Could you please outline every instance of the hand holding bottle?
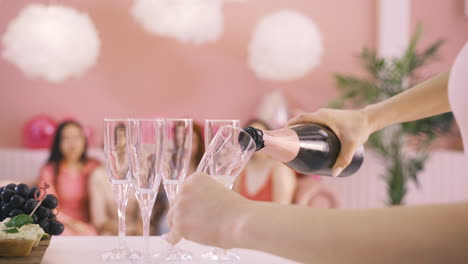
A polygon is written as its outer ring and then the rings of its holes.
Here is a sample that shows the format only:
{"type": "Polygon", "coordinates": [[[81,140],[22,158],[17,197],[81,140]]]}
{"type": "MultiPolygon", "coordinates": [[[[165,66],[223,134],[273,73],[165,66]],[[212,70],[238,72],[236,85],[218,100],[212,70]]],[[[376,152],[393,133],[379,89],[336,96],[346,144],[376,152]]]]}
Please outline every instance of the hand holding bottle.
{"type": "Polygon", "coordinates": [[[318,111],[310,113],[303,113],[292,119],[288,123],[289,126],[303,123],[316,123],[329,127],[336,135],[341,143],[341,150],[332,170],[332,175],[337,176],[349,165],[357,148],[365,143],[374,130],[369,121],[365,110],[346,110],[324,109],[319,109],[318,111]]]}

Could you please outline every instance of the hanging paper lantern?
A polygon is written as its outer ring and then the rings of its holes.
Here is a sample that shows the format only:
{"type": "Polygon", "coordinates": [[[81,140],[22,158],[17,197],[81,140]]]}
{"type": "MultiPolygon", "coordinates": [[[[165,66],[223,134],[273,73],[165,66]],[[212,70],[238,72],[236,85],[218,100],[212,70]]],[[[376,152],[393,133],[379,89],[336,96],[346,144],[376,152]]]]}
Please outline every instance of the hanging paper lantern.
{"type": "Polygon", "coordinates": [[[136,21],[148,32],[159,36],[175,38],[182,42],[188,42],[196,44],[201,44],[216,41],[221,35],[223,31],[223,24],[222,1],[218,0],[135,0],[132,10],[132,13],[136,21]]]}
{"type": "Polygon", "coordinates": [[[275,81],[288,81],[300,79],[311,71],[320,64],[323,51],[322,36],[316,24],[308,17],[298,12],[290,10],[283,10],[264,17],[259,21],[253,33],[249,48],[249,66],[254,71],[258,78],[275,81]]]}
{"type": "Polygon", "coordinates": [[[100,42],[96,28],[89,16],[73,8],[55,5],[30,4],[21,10],[18,16],[10,22],[2,39],[4,49],[2,54],[3,58],[15,65],[29,77],[39,77],[51,82],[60,82],[70,77],[76,77],[81,75],[96,63],[99,54],[100,42]]]}
{"type": "Polygon", "coordinates": [[[39,115],[32,118],[27,122],[23,128],[22,135],[22,141],[23,145],[29,148],[37,149],[42,148],[49,148],[52,142],[57,125],[55,121],[51,117],[44,115],[39,115]]]}

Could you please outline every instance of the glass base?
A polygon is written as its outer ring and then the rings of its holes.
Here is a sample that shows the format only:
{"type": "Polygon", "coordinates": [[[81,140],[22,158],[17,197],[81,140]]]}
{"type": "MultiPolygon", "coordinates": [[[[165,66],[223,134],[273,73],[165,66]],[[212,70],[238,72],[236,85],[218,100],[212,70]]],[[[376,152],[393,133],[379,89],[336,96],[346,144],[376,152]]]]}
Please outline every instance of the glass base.
{"type": "Polygon", "coordinates": [[[134,257],[130,258],[132,264],[158,264],[162,263],[160,259],[157,255],[151,255],[147,256],[141,255],[142,256],[134,257]]]}
{"type": "Polygon", "coordinates": [[[188,251],[186,251],[174,245],[172,245],[167,241],[168,235],[167,233],[162,235],[162,239],[169,245],[168,248],[163,253],[159,254],[160,257],[165,259],[166,262],[176,262],[191,261],[193,258],[193,254],[188,251]]]}
{"type": "Polygon", "coordinates": [[[202,258],[206,260],[212,261],[223,262],[235,262],[240,260],[240,256],[237,254],[231,251],[221,249],[217,248],[214,248],[213,250],[207,253],[201,255],[202,258]]]}
{"type": "Polygon", "coordinates": [[[172,247],[172,250],[171,248],[166,256],[165,254],[165,258],[166,262],[176,262],[187,261],[191,261],[193,257],[191,253],[187,251],[181,249],[177,247],[172,247]]]}
{"type": "Polygon", "coordinates": [[[107,261],[112,261],[110,262],[116,261],[127,260],[131,258],[136,258],[140,256],[140,252],[132,250],[128,248],[115,248],[110,251],[106,252],[101,255],[102,260],[107,261]]]}

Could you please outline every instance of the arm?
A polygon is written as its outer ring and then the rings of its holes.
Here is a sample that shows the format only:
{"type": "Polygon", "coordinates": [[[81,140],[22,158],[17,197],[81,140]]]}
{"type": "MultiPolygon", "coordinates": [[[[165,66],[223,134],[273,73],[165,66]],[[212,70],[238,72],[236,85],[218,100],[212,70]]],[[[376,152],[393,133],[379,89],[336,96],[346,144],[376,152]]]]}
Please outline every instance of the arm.
{"type": "Polygon", "coordinates": [[[406,122],[424,118],[435,115],[441,114],[450,111],[448,95],[448,84],[449,72],[443,72],[399,94],[381,102],[368,106],[361,111],[365,112],[372,127],[373,132],[392,124],[406,122]]]}
{"type": "Polygon", "coordinates": [[[232,246],[261,250],[306,263],[401,263],[423,264],[438,263],[468,263],[468,229],[466,225],[468,218],[468,203],[448,205],[408,207],[398,207],[357,211],[308,209],[301,207],[249,202],[241,215],[238,228],[238,235],[234,240],[232,246]],[[280,242],[274,243],[277,239],[281,238],[280,242]]]}
{"type": "Polygon", "coordinates": [[[114,208],[112,196],[112,190],[110,190],[110,183],[108,180],[105,170],[102,167],[97,169],[90,175],[89,190],[90,216],[92,225],[96,227],[97,231],[101,234],[111,235],[115,235],[118,229],[116,220],[108,216],[108,206],[114,208]]]}
{"type": "Polygon", "coordinates": [[[264,251],[287,258],[306,263],[362,263],[398,264],[468,263],[468,203],[445,205],[396,207],[380,209],[356,210],[335,210],[313,209],[304,207],[249,201],[237,194],[229,191],[223,186],[205,174],[194,174],[183,186],[168,215],[168,220],[172,229],[168,240],[175,244],[182,237],[201,243],[226,248],[245,248],[264,251]]]}
{"type": "Polygon", "coordinates": [[[321,109],[312,113],[304,113],[289,121],[288,125],[310,122],[326,125],[333,130],[342,143],[342,147],[339,155],[333,167],[333,176],[339,175],[344,168],[350,163],[357,147],[364,144],[367,140],[370,134],[386,126],[400,122],[406,122],[450,111],[448,96],[448,81],[449,73],[445,72],[440,74],[405,91],[393,97],[383,101],[366,107],[360,110],[345,110],[321,109]]]}
{"type": "Polygon", "coordinates": [[[281,163],[278,163],[274,166],[272,175],[273,181],[272,191],[273,201],[274,202],[285,204],[291,204],[292,202],[296,186],[296,176],[294,172],[286,166],[281,163]]]}

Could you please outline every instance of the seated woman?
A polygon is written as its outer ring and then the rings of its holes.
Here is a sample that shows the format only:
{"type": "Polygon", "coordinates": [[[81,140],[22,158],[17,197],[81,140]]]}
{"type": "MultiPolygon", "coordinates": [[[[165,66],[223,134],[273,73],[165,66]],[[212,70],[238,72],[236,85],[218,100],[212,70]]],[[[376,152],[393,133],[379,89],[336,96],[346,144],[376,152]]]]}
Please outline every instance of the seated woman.
{"type": "MultiPolygon", "coordinates": [[[[103,168],[99,168],[94,171],[90,177],[89,187],[90,203],[90,216],[91,222],[96,229],[99,235],[110,236],[118,235],[118,227],[117,204],[114,192],[113,192],[111,183],[107,174],[108,172],[103,168]]],[[[128,199],[126,211],[126,235],[131,236],[142,235],[142,222],[138,204],[132,189],[130,189],[128,195],[128,199]]]]}
{"type": "Polygon", "coordinates": [[[193,122],[193,126],[192,145],[190,163],[188,170],[187,175],[188,176],[194,173],[197,169],[198,165],[202,158],[205,151],[205,149],[203,139],[203,131],[202,126],[197,123],[193,122]]]}
{"type": "Polygon", "coordinates": [[[77,121],[65,121],[59,125],[55,134],[48,162],[41,168],[38,182],[41,187],[45,182],[51,186],[46,192],[56,195],[59,201],[58,207],[60,212],[57,217],[66,226],[63,235],[96,235],[96,230],[90,223],[88,188],[88,178],[101,164],[97,161],[87,157],[87,140],[83,132],[82,126],[77,121]]]}
{"type": "MultiPolygon", "coordinates": [[[[169,209],[168,202],[162,182],[161,187],[158,193],[157,199],[155,205],[153,209],[151,221],[151,235],[160,235],[168,232],[169,230],[166,219],[167,211],[169,209]]],[[[195,122],[193,122],[192,147],[191,152],[190,163],[187,172],[186,177],[188,177],[195,172],[200,161],[205,151],[203,140],[203,133],[202,126],[195,122]]]]}
{"type": "MultiPolygon", "coordinates": [[[[112,188],[108,173],[104,168],[99,168],[92,173],[89,180],[89,188],[91,221],[100,235],[118,235],[118,227],[117,204],[115,195],[112,188]]],[[[138,205],[132,189],[130,188],[128,195],[128,199],[126,211],[126,235],[142,235],[142,224],[138,205]]],[[[115,136],[120,138],[118,139],[114,140],[119,143],[119,150],[117,154],[119,162],[120,163],[126,164],[127,160],[126,153],[126,135],[125,126],[123,123],[115,127],[115,136]]]]}
{"type": "MultiPolygon", "coordinates": [[[[296,176],[294,172],[282,163],[271,159],[268,155],[261,152],[256,152],[246,166],[244,170],[239,176],[234,186],[234,190],[235,190],[248,199],[260,201],[276,202],[286,204],[292,203],[295,191],[296,183],[296,176]]],[[[252,120],[245,126],[250,126],[264,130],[270,130],[267,124],[260,120],[252,120]]]]}

